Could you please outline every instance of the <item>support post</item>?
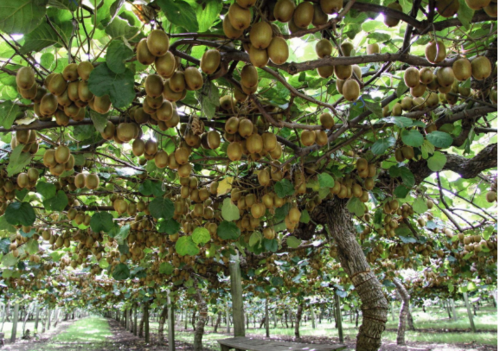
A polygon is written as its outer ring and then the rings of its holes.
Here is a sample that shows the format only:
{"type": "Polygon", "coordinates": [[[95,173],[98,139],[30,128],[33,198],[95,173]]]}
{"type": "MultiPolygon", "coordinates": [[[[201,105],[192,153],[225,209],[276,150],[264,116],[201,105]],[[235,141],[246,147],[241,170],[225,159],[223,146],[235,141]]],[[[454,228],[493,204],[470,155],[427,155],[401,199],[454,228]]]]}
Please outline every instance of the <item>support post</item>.
{"type": "Polygon", "coordinates": [[[269,324],[269,317],[268,300],[269,300],[267,296],[265,302],[265,323],[266,337],[268,338],[270,337],[269,324]]]}
{"type": "Polygon", "coordinates": [[[449,299],[449,303],[450,303],[452,309],[453,317],[454,321],[457,321],[457,316],[455,306],[454,299],[449,299]]]}
{"type": "Polygon", "coordinates": [[[40,334],[38,332],[39,316],[40,308],[40,306],[37,302],[36,307],[35,323],[34,328],[36,332],[36,334],[40,334]]]}
{"type": "Polygon", "coordinates": [[[167,321],[168,319],[168,351],[175,351],[175,315],[174,304],[171,299],[170,292],[171,291],[167,291],[167,300],[168,310],[167,315],[168,313],[167,321]]]}
{"type": "Polygon", "coordinates": [[[311,313],[312,327],[314,330],[316,327],[316,318],[314,310],[314,305],[311,305],[310,310],[311,313]]]}
{"type": "Polygon", "coordinates": [[[19,303],[16,303],[14,307],[14,312],[12,329],[10,342],[13,343],[14,343],[16,339],[17,327],[18,320],[19,316],[19,303]]]}
{"type": "Polygon", "coordinates": [[[470,323],[473,333],[476,333],[476,330],[474,322],[473,317],[470,306],[467,292],[464,292],[463,294],[465,303],[467,310],[468,315],[470,323]]]}
{"type": "Polygon", "coordinates": [[[344,341],[343,333],[342,320],[342,314],[340,308],[340,298],[338,294],[335,294],[335,300],[337,316],[337,323],[339,336],[339,340],[342,344],[344,341]]]}
{"type": "Polygon", "coordinates": [[[231,282],[232,311],[233,312],[234,336],[239,338],[239,336],[244,337],[245,335],[245,323],[244,314],[243,297],[241,279],[241,273],[239,253],[237,251],[236,254],[230,256],[230,260],[229,267],[231,282]]]}

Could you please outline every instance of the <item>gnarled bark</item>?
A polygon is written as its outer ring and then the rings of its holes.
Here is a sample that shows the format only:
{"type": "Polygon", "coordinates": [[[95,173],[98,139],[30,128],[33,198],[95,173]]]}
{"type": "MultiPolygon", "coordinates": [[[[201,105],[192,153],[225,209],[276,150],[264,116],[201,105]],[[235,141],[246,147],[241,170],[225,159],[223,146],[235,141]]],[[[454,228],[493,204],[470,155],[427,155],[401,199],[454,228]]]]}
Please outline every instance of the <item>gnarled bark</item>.
{"type": "Polygon", "coordinates": [[[165,305],[161,313],[159,321],[159,327],[158,331],[159,335],[159,339],[160,341],[164,341],[165,340],[164,333],[164,327],[166,320],[168,316],[168,307],[169,306],[165,305]]]}
{"type": "Polygon", "coordinates": [[[402,283],[399,279],[395,278],[393,281],[401,297],[402,302],[400,311],[397,338],[397,345],[405,345],[405,339],[406,323],[409,310],[409,301],[410,297],[402,283]]]}
{"type": "Polygon", "coordinates": [[[204,332],[204,328],[208,317],[208,310],[207,305],[205,301],[198,288],[197,287],[194,297],[198,305],[199,317],[196,326],[194,335],[194,339],[193,350],[196,351],[202,351],[203,347],[202,342],[204,332]]]}
{"type": "Polygon", "coordinates": [[[295,337],[298,341],[300,338],[300,323],[302,318],[303,308],[303,302],[301,302],[298,307],[296,316],[295,329],[295,337]]]}

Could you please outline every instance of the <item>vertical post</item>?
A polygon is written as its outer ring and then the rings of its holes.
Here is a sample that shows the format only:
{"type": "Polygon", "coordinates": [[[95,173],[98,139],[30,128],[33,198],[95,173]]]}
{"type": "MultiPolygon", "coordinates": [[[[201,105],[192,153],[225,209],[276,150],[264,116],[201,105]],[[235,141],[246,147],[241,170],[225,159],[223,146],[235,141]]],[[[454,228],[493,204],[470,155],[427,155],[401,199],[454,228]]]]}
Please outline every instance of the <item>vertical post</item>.
{"type": "Polygon", "coordinates": [[[226,325],[227,333],[230,333],[230,329],[229,316],[229,304],[230,303],[226,302],[226,325]]]}
{"type": "Polygon", "coordinates": [[[134,319],[133,334],[137,336],[137,318],[138,320],[137,311],[137,303],[134,308],[134,319]]]}
{"type": "Polygon", "coordinates": [[[339,340],[342,344],[344,341],[342,324],[342,314],[340,308],[340,298],[338,294],[335,294],[335,299],[337,315],[337,321],[339,337],[339,340]]]}
{"type": "Polygon", "coordinates": [[[311,305],[310,310],[311,313],[312,327],[314,330],[316,327],[316,320],[315,320],[316,318],[314,310],[314,305],[311,305]]]}
{"type": "Polygon", "coordinates": [[[147,302],[144,307],[144,320],[145,326],[144,324],[145,341],[148,345],[150,343],[150,339],[149,322],[149,305],[147,302]]]}
{"type": "Polygon", "coordinates": [[[16,303],[14,307],[13,326],[12,324],[11,340],[10,338],[11,343],[14,343],[16,339],[17,327],[18,320],[19,314],[19,303],[16,303]]]}
{"type": "Polygon", "coordinates": [[[232,306],[234,329],[234,337],[245,336],[245,328],[244,311],[242,291],[241,276],[240,260],[238,251],[236,254],[230,256],[229,271],[230,269],[231,288],[232,306]]]}
{"type": "Polygon", "coordinates": [[[269,324],[269,315],[268,302],[269,298],[267,297],[266,296],[265,305],[265,323],[266,337],[268,338],[270,337],[269,324]]]}
{"type": "Polygon", "coordinates": [[[40,307],[40,306],[37,302],[36,306],[36,310],[35,321],[34,329],[35,329],[37,334],[39,334],[38,331],[39,317],[40,307]]]}
{"type": "Polygon", "coordinates": [[[171,291],[167,291],[167,295],[168,315],[168,351],[175,351],[175,317],[174,304],[171,299],[170,292],[171,291]]]}
{"type": "Polygon", "coordinates": [[[392,321],[396,320],[395,319],[394,310],[394,301],[391,301],[391,311],[392,321]]]}
{"type": "Polygon", "coordinates": [[[467,292],[464,292],[463,294],[465,303],[467,310],[468,315],[470,323],[473,333],[476,333],[476,330],[474,322],[473,317],[470,306],[467,292]]]}
{"type": "Polygon", "coordinates": [[[449,303],[450,303],[452,309],[453,317],[454,321],[457,321],[457,316],[455,306],[454,299],[449,299],[449,303]]]}
{"type": "Polygon", "coordinates": [[[47,313],[48,313],[47,326],[47,331],[50,330],[51,324],[51,320],[52,310],[51,312],[50,308],[48,308],[47,313]]]}
{"type": "Polygon", "coordinates": [[[276,308],[274,308],[273,311],[273,319],[274,327],[276,330],[277,326],[277,322],[276,313],[276,308]]]}

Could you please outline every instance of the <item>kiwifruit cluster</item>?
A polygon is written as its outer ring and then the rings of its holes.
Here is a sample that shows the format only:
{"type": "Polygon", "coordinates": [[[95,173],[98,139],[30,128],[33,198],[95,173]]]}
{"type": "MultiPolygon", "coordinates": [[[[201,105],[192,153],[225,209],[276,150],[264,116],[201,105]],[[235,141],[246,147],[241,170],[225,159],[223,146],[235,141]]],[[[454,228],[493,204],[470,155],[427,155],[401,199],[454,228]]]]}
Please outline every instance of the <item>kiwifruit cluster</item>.
{"type": "Polygon", "coordinates": [[[486,194],[486,200],[490,203],[497,201],[497,184],[498,183],[494,182],[491,187],[489,191],[486,194]]]}
{"type": "Polygon", "coordinates": [[[10,144],[13,151],[18,145],[24,145],[22,152],[24,153],[28,152],[31,154],[37,154],[39,147],[37,139],[37,134],[36,130],[31,130],[25,129],[27,130],[17,130],[16,133],[12,133],[11,140],[10,144]]]}
{"type": "Polygon", "coordinates": [[[49,168],[50,173],[55,176],[59,176],[66,171],[70,171],[74,169],[75,163],[75,159],[67,145],[60,145],[53,149],[48,149],[44,152],[43,159],[43,163],[45,167],[49,168]]]}
{"type": "MultiPolygon", "coordinates": [[[[442,16],[447,18],[452,17],[457,14],[460,8],[460,4],[459,0],[436,0],[435,5],[437,12],[442,16]]],[[[479,10],[483,9],[490,17],[497,18],[497,0],[465,0],[466,3],[469,8],[473,10],[479,10]]]]}

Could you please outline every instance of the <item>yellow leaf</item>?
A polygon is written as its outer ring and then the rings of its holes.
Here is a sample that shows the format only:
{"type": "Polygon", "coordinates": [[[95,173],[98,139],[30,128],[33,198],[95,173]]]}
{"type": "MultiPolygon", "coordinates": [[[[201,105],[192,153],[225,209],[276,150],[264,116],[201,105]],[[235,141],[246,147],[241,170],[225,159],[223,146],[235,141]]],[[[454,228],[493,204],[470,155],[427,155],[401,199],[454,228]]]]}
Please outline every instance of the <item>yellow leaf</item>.
{"type": "Polygon", "coordinates": [[[220,196],[226,194],[230,192],[232,188],[233,179],[235,178],[231,177],[227,177],[220,181],[219,183],[217,191],[217,195],[220,196]]]}

